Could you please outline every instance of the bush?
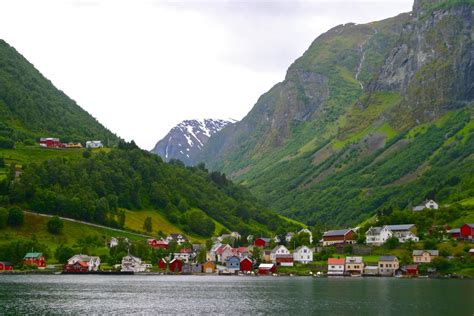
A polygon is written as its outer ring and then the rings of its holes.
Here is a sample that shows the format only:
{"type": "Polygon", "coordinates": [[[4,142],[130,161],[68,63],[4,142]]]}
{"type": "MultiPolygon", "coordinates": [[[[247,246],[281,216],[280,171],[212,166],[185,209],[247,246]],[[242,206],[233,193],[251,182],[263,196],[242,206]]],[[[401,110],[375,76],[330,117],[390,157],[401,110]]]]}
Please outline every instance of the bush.
{"type": "Polygon", "coordinates": [[[73,249],[69,247],[65,246],[61,244],[56,250],[55,253],[55,257],[58,261],[60,263],[66,263],[68,259],[72,257],[75,253],[73,249]]]}
{"type": "Polygon", "coordinates": [[[153,229],[152,226],[152,218],[150,217],[146,217],[146,218],[144,222],[143,228],[146,232],[151,233],[153,229]]]}
{"type": "Polygon", "coordinates": [[[187,222],[191,231],[199,235],[204,236],[211,236],[215,229],[215,225],[213,221],[203,212],[198,210],[191,210],[185,214],[187,222]]]}
{"type": "Polygon", "coordinates": [[[7,226],[8,220],[8,213],[7,209],[0,207],[0,229],[5,228],[7,226]]]}
{"type": "Polygon", "coordinates": [[[22,209],[18,207],[11,207],[8,212],[8,224],[13,227],[21,226],[23,224],[24,220],[24,214],[22,209]]]}
{"type": "Polygon", "coordinates": [[[391,237],[387,239],[384,245],[387,249],[394,249],[398,247],[399,245],[399,241],[397,237],[391,237]]]}
{"type": "Polygon", "coordinates": [[[0,168],[4,168],[5,166],[5,161],[3,157],[0,157],[0,168]]]}
{"type": "Polygon", "coordinates": [[[64,226],[64,224],[62,220],[57,216],[54,216],[48,220],[47,225],[47,230],[52,234],[56,235],[60,234],[64,226]]]}
{"type": "Polygon", "coordinates": [[[6,139],[0,138],[0,148],[7,149],[13,149],[15,144],[14,141],[10,140],[11,139],[6,139]]]}

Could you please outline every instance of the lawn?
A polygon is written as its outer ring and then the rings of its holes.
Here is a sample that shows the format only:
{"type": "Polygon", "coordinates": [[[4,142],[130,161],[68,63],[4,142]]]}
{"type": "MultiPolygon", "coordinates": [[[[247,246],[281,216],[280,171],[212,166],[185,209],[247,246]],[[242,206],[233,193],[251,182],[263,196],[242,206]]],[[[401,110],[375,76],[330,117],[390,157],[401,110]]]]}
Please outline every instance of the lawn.
{"type": "MultiPolygon", "coordinates": [[[[184,234],[189,237],[190,241],[201,242],[205,242],[205,239],[201,237],[184,233],[179,227],[171,223],[167,220],[163,214],[155,210],[151,210],[135,211],[125,210],[126,218],[125,223],[125,227],[131,230],[154,236],[157,236],[158,232],[160,231],[167,235],[173,233],[179,233],[184,234]],[[153,229],[151,233],[147,233],[143,228],[144,221],[148,217],[152,217],[152,227],[153,229]]],[[[216,225],[216,231],[225,227],[215,221],[216,225]]]]}
{"type": "MultiPolygon", "coordinates": [[[[100,240],[104,240],[104,246],[90,249],[90,255],[100,255],[108,253],[106,246],[106,242],[112,237],[126,237],[132,240],[143,240],[144,238],[124,232],[119,232],[103,228],[95,227],[85,224],[67,221],[63,221],[64,225],[63,232],[59,235],[53,235],[48,232],[46,228],[48,218],[42,216],[31,214],[25,214],[25,220],[23,225],[18,228],[8,227],[0,230],[0,238],[1,242],[9,242],[18,239],[31,239],[36,240],[40,243],[46,245],[53,254],[55,250],[61,243],[68,246],[74,246],[78,240],[87,236],[98,236],[100,240]]],[[[53,257],[50,263],[54,263],[53,257]]]]}

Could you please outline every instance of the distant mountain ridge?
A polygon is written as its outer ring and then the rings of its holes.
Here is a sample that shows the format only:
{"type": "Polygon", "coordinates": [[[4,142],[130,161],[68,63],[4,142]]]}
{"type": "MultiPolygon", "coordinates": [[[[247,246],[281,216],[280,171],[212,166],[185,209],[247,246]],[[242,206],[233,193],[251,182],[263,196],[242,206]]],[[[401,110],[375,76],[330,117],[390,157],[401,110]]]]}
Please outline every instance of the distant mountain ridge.
{"type": "Polygon", "coordinates": [[[188,165],[194,164],[194,159],[197,155],[207,143],[209,139],[227,125],[235,123],[235,120],[211,119],[202,119],[200,120],[185,120],[170,130],[168,134],[155,145],[151,152],[161,156],[164,160],[169,161],[172,159],[177,159],[188,165]]]}

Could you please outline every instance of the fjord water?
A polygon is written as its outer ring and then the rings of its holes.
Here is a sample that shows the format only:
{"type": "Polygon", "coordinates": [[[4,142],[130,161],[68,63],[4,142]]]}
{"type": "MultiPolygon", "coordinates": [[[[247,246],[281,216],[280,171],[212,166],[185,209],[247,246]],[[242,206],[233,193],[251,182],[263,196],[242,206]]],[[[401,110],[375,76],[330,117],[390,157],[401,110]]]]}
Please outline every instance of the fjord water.
{"type": "Polygon", "coordinates": [[[332,278],[318,279],[307,277],[248,277],[226,276],[137,276],[51,275],[2,275],[0,279],[0,314],[184,314],[281,314],[382,315],[392,314],[403,315],[474,315],[474,281],[470,280],[395,279],[387,278],[332,278]]]}

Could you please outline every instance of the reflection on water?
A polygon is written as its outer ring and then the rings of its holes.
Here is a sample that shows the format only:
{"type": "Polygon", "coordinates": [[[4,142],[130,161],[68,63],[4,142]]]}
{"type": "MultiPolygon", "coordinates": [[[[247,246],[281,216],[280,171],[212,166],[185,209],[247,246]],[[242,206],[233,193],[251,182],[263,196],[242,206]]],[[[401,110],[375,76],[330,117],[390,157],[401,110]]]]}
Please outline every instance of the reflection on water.
{"type": "Polygon", "coordinates": [[[0,275],[0,313],[15,314],[80,314],[84,313],[103,314],[123,314],[127,313],[146,314],[184,314],[208,313],[229,314],[336,314],[371,315],[375,314],[420,315],[474,315],[474,281],[458,280],[405,280],[385,278],[343,278],[329,279],[270,277],[190,276],[97,276],[91,275],[77,276],[73,275],[57,276],[0,275]]]}

